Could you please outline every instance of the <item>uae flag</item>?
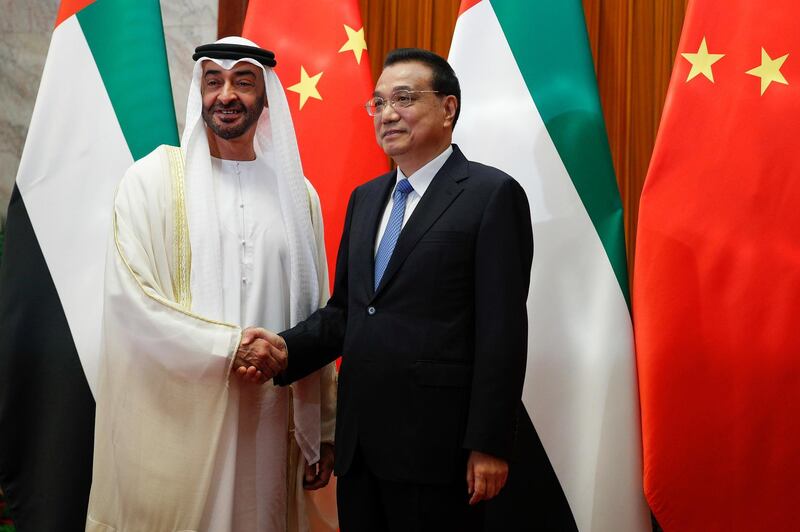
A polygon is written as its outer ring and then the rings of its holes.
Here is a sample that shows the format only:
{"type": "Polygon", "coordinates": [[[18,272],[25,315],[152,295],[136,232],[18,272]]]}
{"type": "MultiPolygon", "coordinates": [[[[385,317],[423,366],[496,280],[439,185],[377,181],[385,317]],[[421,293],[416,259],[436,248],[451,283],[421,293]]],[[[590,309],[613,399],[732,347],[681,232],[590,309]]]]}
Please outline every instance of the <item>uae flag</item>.
{"type": "Polygon", "coordinates": [[[116,184],[131,163],[162,143],[178,143],[158,0],[62,0],[8,211],[7,230],[0,274],[0,485],[7,496],[11,515],[20,530],[82,530],[85,523],[93,454],[94,404],[92,393],[98,360],[105,254],[111,221],[111,207],[116,184]]]}
{"type": "Polygon", "coordinates": [[[364,105],[372,95],[373,87],[364,29],[357,0],[297,0],[290,2],[283,0],[250,0],[243,30],[243,36],[276,53],[277,66],[275,70],[286,92],[292,116],[304,172],[319,194],[323,215],[329,272],[332,277],[349,196],[355,187],[388,170],[388,161],[376,142],[371,117],[366,113],[364,105]]]}
{"type": "Polygon", "coordinates": [[[526,190],[531,206],[535,248],[528,305],[529,323],[528,361],[515,457],[510,466],[509,484],[490,507],[490,530],[519,530],[642,531],[650,529],[649,515],[642,491],[639,415],[621,202],[612,164],[580,0],[462,0],[449,58],[461,82],[462,112],[454,136],[468,158],[500,168],[518,180],[526,190]]]}
{"type": "Polygon", "coordinates": [[[800,6],[796,0],[772,0],[765,2],[706,0],[689,4],[657,140],[641,199],[636,256],[634,302],[642,412],[645,492],[656,517],[665,530],[797,530],[796,504],[800,498],[798,444],[800,440],[800,165],[796,145],[800,135],[800,34],[797,29],[800,6]]]}

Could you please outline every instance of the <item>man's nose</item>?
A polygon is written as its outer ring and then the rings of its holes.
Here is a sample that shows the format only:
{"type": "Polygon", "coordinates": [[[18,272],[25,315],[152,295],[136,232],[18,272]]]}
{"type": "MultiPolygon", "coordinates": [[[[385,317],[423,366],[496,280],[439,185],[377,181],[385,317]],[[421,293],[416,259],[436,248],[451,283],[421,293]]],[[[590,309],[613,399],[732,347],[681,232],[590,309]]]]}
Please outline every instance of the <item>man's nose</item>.
{"type": "Polygon", "coordinates": [[[232,84],[227,81],[223,86],[218,95],[218,99],[222,104],[227,104],[235,100],[237,97],[232,84]]]}
{"type": "Polygon", "coordinates": [[[394,107],[391,103],[387,101],[380,113],[381,122],[390,123],[399,120],[399,115],[394,107]]]}

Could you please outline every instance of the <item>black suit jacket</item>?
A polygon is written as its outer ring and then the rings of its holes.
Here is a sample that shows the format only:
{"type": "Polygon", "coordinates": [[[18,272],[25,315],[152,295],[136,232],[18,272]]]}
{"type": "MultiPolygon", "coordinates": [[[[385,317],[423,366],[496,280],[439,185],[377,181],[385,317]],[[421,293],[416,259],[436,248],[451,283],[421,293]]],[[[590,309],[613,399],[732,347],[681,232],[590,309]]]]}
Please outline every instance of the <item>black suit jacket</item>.
{"type": "Polygon", "coordinates": [[[279,383],[292,382],[342,355],[337,410],[335,473],[342,476],[349,468],[358,445],[370,470],[383,479],[433,484],[463,481],[469,449],[509,458],[526,366],[527,338],[526,304],[533,250],[530,213],[526,195],[518,183],[500,170],[467,160],[457,147],[434,179],[404,227],[378,289],[374,290],[374,244],[382,214],[397,178],[395,172],[387,173],[355,189],[350,199],[338,255],[333,294],[327,305],[293,328],[281,334],[288,344],[289,366],[279,383]]]}

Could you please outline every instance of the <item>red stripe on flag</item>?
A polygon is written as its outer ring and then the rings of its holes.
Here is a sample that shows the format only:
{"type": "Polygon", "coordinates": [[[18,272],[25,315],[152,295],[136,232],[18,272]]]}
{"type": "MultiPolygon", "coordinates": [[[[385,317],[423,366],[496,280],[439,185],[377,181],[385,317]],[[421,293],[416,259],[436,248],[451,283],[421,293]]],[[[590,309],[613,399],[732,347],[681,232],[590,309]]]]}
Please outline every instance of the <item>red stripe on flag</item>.
{"type": "Polygon", "coordinates": [[[55,24],[55,28],[62,22],[95,1],[97,0],[62,0],[60,5],[55,24]]]}
{"type": "Polygon", "coordinates": [[[460,6],[459,13],[458,11],[458,16],[460,16],[469,9],[482,1],[483,0],[462,0],[460,6]]]}

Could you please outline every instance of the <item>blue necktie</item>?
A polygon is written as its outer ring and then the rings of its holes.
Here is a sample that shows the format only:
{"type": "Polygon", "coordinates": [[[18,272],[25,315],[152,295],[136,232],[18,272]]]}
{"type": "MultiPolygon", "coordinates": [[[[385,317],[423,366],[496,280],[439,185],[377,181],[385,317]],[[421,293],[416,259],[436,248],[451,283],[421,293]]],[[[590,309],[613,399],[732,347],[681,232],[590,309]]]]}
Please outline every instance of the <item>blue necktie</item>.
{"type": "Polygon", "coordinates": [[[374,281],[374,288],[377,288],[388,264],[402,228],[407,195],[414,190],[408,179],[402,179],[397,184],[393,196],[393,204],[388,223],[379,245],[375,258],[374,281]]]}

